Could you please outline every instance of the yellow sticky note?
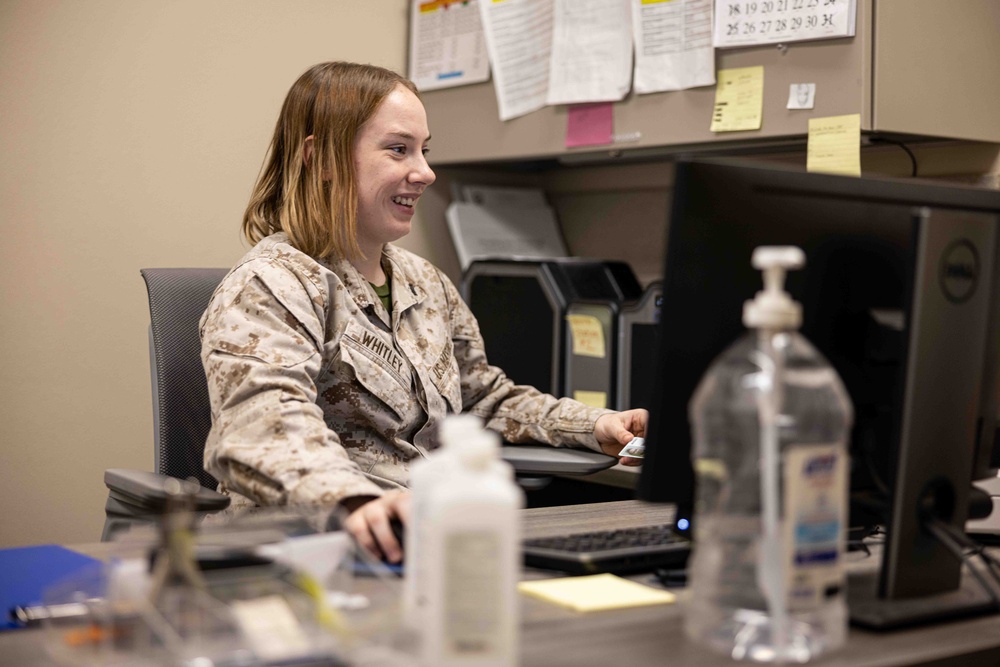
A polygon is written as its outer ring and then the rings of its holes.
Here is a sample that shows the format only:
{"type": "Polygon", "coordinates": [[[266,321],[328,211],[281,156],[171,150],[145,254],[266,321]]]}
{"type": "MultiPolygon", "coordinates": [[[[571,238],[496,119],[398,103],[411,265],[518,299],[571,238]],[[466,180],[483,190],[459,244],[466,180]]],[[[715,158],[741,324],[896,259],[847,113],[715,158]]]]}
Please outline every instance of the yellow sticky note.
{"type": "Polygon", "coordinates": [[[728,476],[728,471],[726,466],[722,459],[710,458],[699,458],[694,463],[694,469],[700,476],[716,480],[725,480],[728,476]]]}
{"type": "Polygon", "coordinates": [[[762,65],[744,68],[725,69],[717,71],[717,85],[715,102],[710,130],[714,132],[760,130],[762,122],[763,90],[764,69],[762,65]]]}
{"type": "Polygon", "coordinates": [[[673,603],[676,598],[673,593],[657,589],[610,574],[520,582],[517,588],[523,593],[577,611],[584,612],[673,603]]]}
{"type": "Polygon", "coordinates": [[[573,399],[590,407],[603,408],[607,408],[607,396],[606,392],[578,390],[574,390],[573,399]]]}
{"type": "Polygon", "coordinates": [[[566,318],[570,328],[572,340],[573,355],[604,358],[606,353],[603,329],[599,320],[595,317],[587,315],[567,315],[566,318]]]}
{"type": "Polygon", "coordinates": [[[231,603],[230,608],[242,633],[258,657],[267,661],[282,662],[288,658],[303,655],[309,648],[309,639],[288,603],[284,598],[278,595],[271,595],[263,597],[246,600],[236,600],[231,603]]]}
{"type": "Polygon", "coordinates": [[[861,176],[860,153],[860,113],[849,115],[810,119],[808,123],[807,171],[861,176]]]}

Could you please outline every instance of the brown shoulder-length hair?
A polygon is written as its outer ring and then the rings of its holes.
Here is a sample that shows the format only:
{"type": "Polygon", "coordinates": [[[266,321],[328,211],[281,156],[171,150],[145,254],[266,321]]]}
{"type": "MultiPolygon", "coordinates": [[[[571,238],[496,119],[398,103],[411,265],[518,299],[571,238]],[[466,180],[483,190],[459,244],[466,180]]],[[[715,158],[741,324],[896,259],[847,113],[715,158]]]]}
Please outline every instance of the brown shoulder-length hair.
{"type": "Polygon", "coordinates": [[[269,149],[243,218],[242,229],[244,235],[252,245],[276,231],[284,231],[296,248],[314,257],[324,258],[333,257],[350,258],[363,256],[356,239],[357,205],[357,188],[353,166],[353,146],[359,130],[374,114],[381,103],[398,84],[417,94],[415,84],[397,73],[372,65],[341,62],[317,64],[300,76],[290,89],[284,101],[269,149]],[[306,139],[313,136],[312,156],[304,160],[306,139]]]}

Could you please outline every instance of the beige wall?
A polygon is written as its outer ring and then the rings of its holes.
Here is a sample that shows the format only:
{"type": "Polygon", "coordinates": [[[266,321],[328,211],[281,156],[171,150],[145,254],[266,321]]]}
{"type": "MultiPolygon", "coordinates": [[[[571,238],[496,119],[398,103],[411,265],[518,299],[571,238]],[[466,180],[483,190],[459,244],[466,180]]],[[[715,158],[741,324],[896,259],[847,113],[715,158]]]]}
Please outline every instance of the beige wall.
{"type": "Polygon", "coordinates": [[[238,235],[239,222],[285,92],[301,71],[322,60],[349,59],[400,69],[406,64],[406,0],[325,0],[282,2],[259,0],[3,0],[0,9],[0,318],[0,547],[43,542],[97,540],[103,519],[103,470],[108,467],[153,468],[147,341],[148,310],[139,268],[150,266],[226,266],[245,252],[238,235]]]}

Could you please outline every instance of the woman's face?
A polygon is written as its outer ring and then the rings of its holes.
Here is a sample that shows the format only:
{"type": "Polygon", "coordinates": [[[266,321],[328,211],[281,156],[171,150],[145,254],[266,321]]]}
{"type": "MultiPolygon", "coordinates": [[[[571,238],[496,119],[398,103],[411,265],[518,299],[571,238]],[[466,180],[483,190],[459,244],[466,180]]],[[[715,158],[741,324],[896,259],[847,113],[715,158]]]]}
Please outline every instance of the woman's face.
{"type": "Polygon", "coordinates": [[[416,202],[425,189],[435,180],[435,175],[426,162],[424,154],[430,137],[424,108],[416,96],[404,87],[398,85],[382,102],[374,114],[360,129],[355,141],[353,156],[358,195],[358,242],[361,249],[368,257],[377,257],[385,243],[397,240],[408,233],[416,202]]]}

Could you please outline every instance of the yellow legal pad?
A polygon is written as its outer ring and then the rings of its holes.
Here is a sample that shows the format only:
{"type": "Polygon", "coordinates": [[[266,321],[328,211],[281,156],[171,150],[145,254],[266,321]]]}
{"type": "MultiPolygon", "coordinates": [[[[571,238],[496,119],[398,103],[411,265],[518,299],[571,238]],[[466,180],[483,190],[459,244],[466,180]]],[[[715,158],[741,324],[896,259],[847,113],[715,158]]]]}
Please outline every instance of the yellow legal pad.
{"type": "Polygon", "coordinates": [[[585,612],[672,603],[677,599],[674,594],[631,581],[612,574],[601,574],[589,576],[572,577],[520,582],[517,588],[523,593],[580,612],[585,612]]]}

